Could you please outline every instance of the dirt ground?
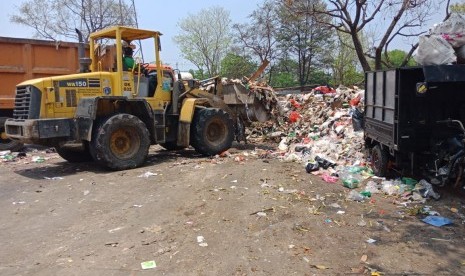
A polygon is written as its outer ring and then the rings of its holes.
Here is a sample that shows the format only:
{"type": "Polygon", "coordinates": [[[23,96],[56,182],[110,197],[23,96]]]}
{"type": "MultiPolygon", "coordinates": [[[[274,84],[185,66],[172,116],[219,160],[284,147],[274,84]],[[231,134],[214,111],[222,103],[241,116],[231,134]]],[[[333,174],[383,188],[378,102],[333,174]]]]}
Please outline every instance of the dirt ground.
{"type": "Polygon", "coordinates": [[[170,153],[153,145],[145,167],[119,172],[108,171],[94,164],[70,164],[54,153],[28,151],[27,157],[13,162],[0,162],[0,275],[351,275],[465,275],[465,237],[461,214],[465,212],[463,199],[452,191],[440,190],[442,197],[439,201],[428,200],[431,209],[455,221],[451,226],[435,227],[421,221],[422,215],[410,216],[409,211],[415,204],[400,205],[397,198],[378,194],[363,202],[350,201],[345,199],[350,190],[339,183],[326,183],[316,176],[306,173],[301,164],[284,162],[258,154],[255,148],[267,149],[262,146],[251,144],[230,149],[232,156],[221,158],[207,158],[199,156],[192,150],[170,153]],[[142,270],[141,262],[156,261],[156,267],[142,270]],[[41,164],[30,161],[35,154],[47,159],[41,164]]]}

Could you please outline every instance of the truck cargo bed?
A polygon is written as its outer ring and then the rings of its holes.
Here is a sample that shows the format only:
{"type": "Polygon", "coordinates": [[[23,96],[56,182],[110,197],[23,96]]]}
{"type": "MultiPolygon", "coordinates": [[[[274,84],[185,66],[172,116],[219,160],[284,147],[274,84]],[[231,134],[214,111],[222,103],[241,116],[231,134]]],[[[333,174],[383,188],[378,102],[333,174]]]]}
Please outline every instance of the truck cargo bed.
{"type": "Polygon", "coordinates": [[[452,119],[465,121],[465,65],[442,65],[440,66],[410,67],[370,72],[366,72],[365,121],[365,137],[383,145],[394,151],[413,152],[427,151],[430,147],[431,136],[448,135],[442,126],[437,124],[438,121],[452,119]]]}

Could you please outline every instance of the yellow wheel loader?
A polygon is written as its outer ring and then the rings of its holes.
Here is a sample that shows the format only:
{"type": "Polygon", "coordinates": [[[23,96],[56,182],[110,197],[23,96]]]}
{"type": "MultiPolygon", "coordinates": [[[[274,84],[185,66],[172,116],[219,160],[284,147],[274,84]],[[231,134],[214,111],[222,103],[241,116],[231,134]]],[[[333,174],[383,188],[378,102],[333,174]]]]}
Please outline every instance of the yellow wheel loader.
{"type": "Polygon", "coordinates": [[[196,151],[205,155],[214,155],[229,149],[235,137],[243,128],[243,121],[267,120],[270,109],[259,103],[264,97],[252,94],[242,86],[223,84],[217,78],[210,80],[216,82],[211,91],[199,89],[202,83],[191,80],[187,81],[168,79],[161,69],[147,75],[146,64],[140,62],[128,69],[123,63],[123,45],[138,40],[153,40],[156,68],[163,68],[160,59],[160,32],[117,26],[91,33],[89,42],[90,58],[80,58],[81,65],[81,73],[68,75],[28,80],[17,85],[14,114],[14,118],[6,120],[5,127],[7,137],[24,143],[47,145],[55,147],[59,155],[70,162],[95,161],[113,170],[123,170],[141,166],[146,159],[150,145],[159,144],[168,149],[179,149],[193,146],[196,151]],[[101,44],[113,40],[117,48],[114,66],[108,66],[101,62],[100,58],[103,54],[101,44]]]}

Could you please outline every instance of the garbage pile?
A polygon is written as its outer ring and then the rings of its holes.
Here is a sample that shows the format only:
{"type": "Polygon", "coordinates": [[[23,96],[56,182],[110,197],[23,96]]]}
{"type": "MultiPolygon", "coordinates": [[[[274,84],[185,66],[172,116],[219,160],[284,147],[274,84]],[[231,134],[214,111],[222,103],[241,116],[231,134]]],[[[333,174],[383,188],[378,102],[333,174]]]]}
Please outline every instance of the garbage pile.
{"type": "Polygon", "coordinates": [[[356,87],[352,88],[341,86],[330,93],[322,93],[317,88],[306,94],[289,94],[280,98],[282,116],[277,117],[275,121],[254,125],[247,138],[249,140],[259,142],[259,140],[279,143],[276,154],[281,160],[300,162],[304,164],[313,164],[313,170],[317,170],[320,166],[326,169],[338,165],[359,164],[364,163],[363,142],[363,132],[361,132],[361,118],[353,118],[361,115],[360,108],[362,108],[364,91],[356,87]],[[353,129],[355,125],[357,132],[353,129]]]}
{"type": "Polygon", "coordinates": [[[222,86],[234,85],[239,86],[238,90],[236,86],[236,90],[235,93],[240,102],[249,100],[249,104],[251,103],[255,105],[259,102],[271,116],[272,118],[276,118],[277,115],[281,112],[280,107],[278,103],[278,99],[274,90],[267,82],[252,81],[247,79],[242,80],[236,79],[232,79],[222,78],[222,86]],[[253,97],[256,102],[251,101],[250,102],[249,98],[253,97]],[[243,93],[242,98],[239,94],[240,90],[243,93]]]}
{"type": "Polygon", "coordinates": [[[329,90],[325,93],[316,88],[306,94],[288,94],[280,98],[283,115],[273,122],[255,124],[247,139],[257,142],[271,142],[278,146],[276,151],[268,155],[285,161],[302,163],[307,172],[319,176],[327,183],[340,183],[345,187],[351,189],[347,196],[348,200],[363,201],[370,198],[372,194],[379,193],[398,198],[399,202],[424,203],[428,198],[439,199],[439,195],[434,190],[432,184],[423,179],[419,181],[410,178],[392,179],[387,179],[375,177],[366,159],[368,155],[364,146],[363,131],[363,120],[362,116],[364,91],[356,87],[350,88],[341,86],[334,90],[329,90]]]}
{"type": "Polygon", "coordinates": [[[465,19],[461,14],[453,13],[447,20],[436,25],[430,30],[430,34],[421,36],[419,38],[419,45],[416,54],[413,56],[416,62],[421,65],[436,65],[456,63],[465,63],[465,19]]]}
{"type": "MultiPolygon", "coordinates": [[[[209,93],[221,97],[228,106],[235,109],[239,107],[244,107],[245,108],[243,112],[248,119],[247,121],[258,121],[263,122],[275,118],[280,112],[280,107],[274,89],[265,82],[253,81],[246,78],[242,79],[235,79],[221,78],[221,88],[217,88],[217,78],[212,78],[200,82],[199,88],[209,93]],[[218,90],[215,93],[215,88],[218,90]]],[[[235,110],[236,112],[241,113],[241,111],[235,110]]]]}

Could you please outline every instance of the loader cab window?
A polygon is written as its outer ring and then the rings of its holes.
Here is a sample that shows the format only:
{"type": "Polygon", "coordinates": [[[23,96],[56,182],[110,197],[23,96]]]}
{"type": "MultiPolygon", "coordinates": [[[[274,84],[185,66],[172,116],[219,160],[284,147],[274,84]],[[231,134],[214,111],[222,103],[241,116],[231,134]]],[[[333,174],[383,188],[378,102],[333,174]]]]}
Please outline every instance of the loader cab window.
{"type": "Polygon", "coordinates": [[[173,85],[174,83],[174,77],[170,72],[164,71],[163,74],[163,90],[172,90],[173,85]]]}
{"type": "Polygon", "coordinates": [[[154,70],[148,73],[149,83],[149,90],[148,95],[149,97],[153,97],[157,86],[157,75],[156,70],[154,70]]]}
{"type": "MultiPolygon", "coordinates": [[[[149,83],[149,94],[148,92],[149,97],[153,97],[157,86],[157,70],[152,70],[148,73],[149,83]]],[[[163,78],[162,89],[166,91],[171,91],[174,83],[174,76],[168,71],[164,71],[163,74],[163,78]]]]}

